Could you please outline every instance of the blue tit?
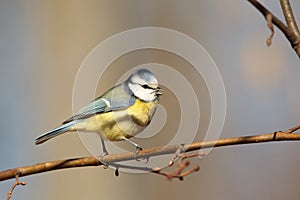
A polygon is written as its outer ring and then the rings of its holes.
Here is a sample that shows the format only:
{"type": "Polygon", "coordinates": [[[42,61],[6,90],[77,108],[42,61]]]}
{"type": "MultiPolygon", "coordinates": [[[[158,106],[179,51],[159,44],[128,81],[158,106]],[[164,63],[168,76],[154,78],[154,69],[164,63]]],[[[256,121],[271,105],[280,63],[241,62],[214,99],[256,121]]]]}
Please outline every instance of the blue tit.
{"type": "Polygon", "coordinates": [[[67,132],[74,132],[78,131],[83,132],[94,132],[99,134],[100,136],[104,153],[108,153],[104,144],[104,140],[115,141],[120,141],[124,140],[129,142],[134,145],[137,149],[141,149],[140,146],[129,139],[139,133],[148,126],[154,114],[159,101],[159,97],[161,94],[157,79],[152,72],[146,69],[140,69],[134,73],[124,82],[110,89],[83,108],[76,114],[70,118],[64,121],[62,125],[36,138],[35,144],[40,144],[50,139],[67,132]]]}

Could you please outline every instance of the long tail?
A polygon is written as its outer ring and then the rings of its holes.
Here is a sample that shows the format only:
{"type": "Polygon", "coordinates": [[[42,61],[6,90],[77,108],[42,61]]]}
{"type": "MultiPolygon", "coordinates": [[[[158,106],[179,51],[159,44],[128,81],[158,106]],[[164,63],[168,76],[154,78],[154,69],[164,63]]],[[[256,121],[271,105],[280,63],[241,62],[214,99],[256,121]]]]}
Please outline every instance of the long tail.
{"type": "Polygon", "coordinates": [[[66,132],[76,123],[75,121],[71,121],[71,122],[64,124],[63,125],[56,128],[42,135],[35,139],[35,144],[37,145],[43,143],[48,140],[53,138],[66,132]]]}

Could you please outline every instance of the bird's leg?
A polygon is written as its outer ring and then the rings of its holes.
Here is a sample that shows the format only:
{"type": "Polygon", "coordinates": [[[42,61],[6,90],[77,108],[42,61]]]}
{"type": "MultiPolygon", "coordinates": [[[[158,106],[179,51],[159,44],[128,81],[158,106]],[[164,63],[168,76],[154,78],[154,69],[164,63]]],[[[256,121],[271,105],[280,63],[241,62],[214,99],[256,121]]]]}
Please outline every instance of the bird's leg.
{"type": "Polygon", "coordinates": [[[102,147],[102,149],[103,151],[101,155],[100,154],[98,158],[99,162],[101,162],[106,169],[109,165],[110,164],[108,164],[104,162],[103,162],[102,158],[107,155],[109,155],[109,154],[106,148],[105,144],[104,139],[100,136],[102,147]]]}
{"type": "Polygon", "coordinates": [[[134,158],[138,161],[139,161],[137,158],[137,156],[140,150],[143,150],[143,148],[141,147],[136,143],[132,141],[125,137],[123,139],[136,147],[136,150],[134,154],[134,158]]]}
{"type": "Polygon", "coordinates": [[[102,137],[100,137],[102,146],[103,154],[108,155],[109,154],[106,147],[104,140],[102,137]]]}

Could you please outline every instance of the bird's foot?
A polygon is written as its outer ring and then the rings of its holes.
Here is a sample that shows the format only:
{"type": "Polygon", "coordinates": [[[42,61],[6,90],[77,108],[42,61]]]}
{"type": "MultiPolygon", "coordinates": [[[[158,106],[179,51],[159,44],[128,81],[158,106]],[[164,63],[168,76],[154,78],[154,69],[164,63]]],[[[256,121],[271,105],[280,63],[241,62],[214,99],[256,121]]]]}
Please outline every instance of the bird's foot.
{"type": "Polygon", "coordinates": [[[141,150],[143,150],[143,148],[139,146],[136,146],[136,150],[134,154],[134,157],[136,161],[140,162],[141,161],[145,161],[143,162],[148,163],[149,159],[149,157],[146,157],[138,158],[138,155],[141,150]]]}
{"type": "Polygon", "coordinates": [[[108,152],[103,152],[103,153],[99,155],[98,160],[103,166],[106,170],[109,166],[109,164],[108,163],[103,161],[103,157],[110,154],[106,153],[108,152]]]}
{"type": "Polygon", "coordinates": [[[143,151],[143,148],[137,145],[136,148],[136,152],[135,150],[134,156],[135,160],[139,161],[138,156],[139,153],[142,149],[143,151]]]}

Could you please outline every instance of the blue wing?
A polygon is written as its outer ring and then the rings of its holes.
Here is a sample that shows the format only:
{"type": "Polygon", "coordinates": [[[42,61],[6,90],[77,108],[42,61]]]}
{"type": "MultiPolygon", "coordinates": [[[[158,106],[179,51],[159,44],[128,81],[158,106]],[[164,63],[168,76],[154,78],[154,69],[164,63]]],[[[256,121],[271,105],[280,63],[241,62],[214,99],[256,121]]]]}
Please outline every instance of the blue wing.
{"type": "Polygon", "coordinates": [[[69,123],[70,122],[76,120],[86,119],[96,114],[125,109],[134,104],[135,100],[135,98],[132,93],[127,87],[128,86],[123,83],[109,90],[101,96],[97,98],[89,104],[81,109],[79,112],[70,118],[63,122],[63,124],[69,123]]]}

